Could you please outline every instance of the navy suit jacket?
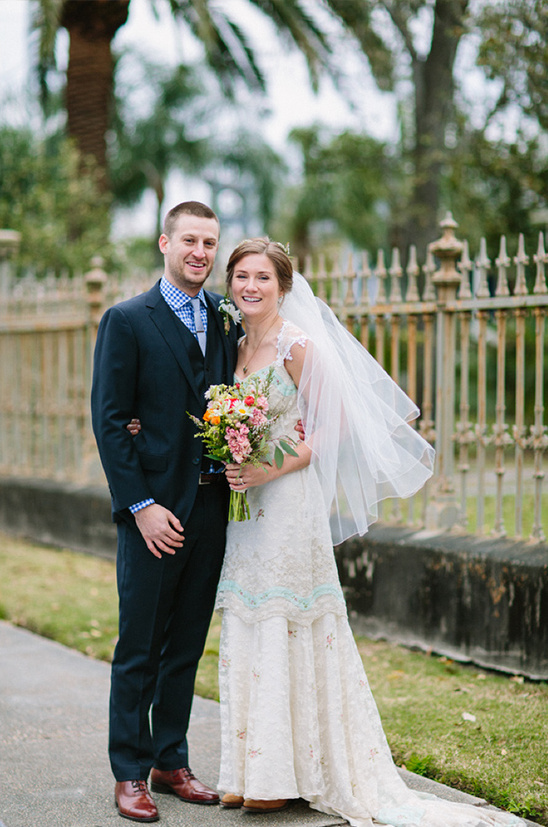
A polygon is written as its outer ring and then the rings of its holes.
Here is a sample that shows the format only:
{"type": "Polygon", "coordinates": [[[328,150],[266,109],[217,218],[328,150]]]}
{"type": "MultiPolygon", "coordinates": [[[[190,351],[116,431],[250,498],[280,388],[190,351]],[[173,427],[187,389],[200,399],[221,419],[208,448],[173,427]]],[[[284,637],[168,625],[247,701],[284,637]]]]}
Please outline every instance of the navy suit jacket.
{"type": "Polygon", "coordinates": [[[206,406],[204,394],[210,384],[232,384],[237,354],[238,329],[232,322],[227,336],[224,330],[224,321],[218,309],[221,295],[205,292],[208,311],[208,332],[205,360],[195,338],[168,306],[161,294],[158,283],[148,292],[109,308],[100,322],[95,352],[91,402],[93,427],[111,494],[114,521],[133,520],[129,506],[149,498],[168,508],[185,524],[195,499],[203,455],[202,440],[195,437],[197,430],[187,413],[201,418],[206,406]],[[133,416],[141,419],[142,431],[134,438],[125,428],[133,416]]]}

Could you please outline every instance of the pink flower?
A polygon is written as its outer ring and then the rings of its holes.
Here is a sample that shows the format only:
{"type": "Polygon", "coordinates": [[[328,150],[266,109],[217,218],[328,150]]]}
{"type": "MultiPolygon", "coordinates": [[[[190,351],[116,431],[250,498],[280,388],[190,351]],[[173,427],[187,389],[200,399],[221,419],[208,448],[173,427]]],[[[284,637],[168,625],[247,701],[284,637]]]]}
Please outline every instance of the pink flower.
{"type": "Polygon", "coordinates": [[[252,447],[247,436],[249,429],[240,423],[236,423],[236,428],[227,428],[225,434],[227,443],[233,459],[237,463],[241,463],[251,455],[252,451],[252,447]]]}
{"type": "Polygon", "coordinates": [[[269,408],[269,405],[267,397],[263,395],[259,395],[257,398],[255,403],[257,408],[259,408],[266,412],[269,408]]]}
{"type": "Polygon", "coordinates": [[[263,412],[259,408],[255,407],[252,412],[250,418],[251,425],[254,427],[259,427],[267,422],[267,418],[263,412]]]}

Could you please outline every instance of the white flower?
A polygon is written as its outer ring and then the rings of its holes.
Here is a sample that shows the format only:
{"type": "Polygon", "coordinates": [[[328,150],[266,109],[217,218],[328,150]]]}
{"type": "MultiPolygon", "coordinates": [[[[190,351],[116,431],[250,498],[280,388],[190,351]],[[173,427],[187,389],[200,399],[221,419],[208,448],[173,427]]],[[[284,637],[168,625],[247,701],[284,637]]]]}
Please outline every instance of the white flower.
{"type": "Polygon", "coordinates": [[[230,300],[228,296],[225,296],[221,301],[219,305],[219,312],[223,315],[225,331],[228,335],[230,320],[237,324],[241,321],[241,313],[230,300]]]}

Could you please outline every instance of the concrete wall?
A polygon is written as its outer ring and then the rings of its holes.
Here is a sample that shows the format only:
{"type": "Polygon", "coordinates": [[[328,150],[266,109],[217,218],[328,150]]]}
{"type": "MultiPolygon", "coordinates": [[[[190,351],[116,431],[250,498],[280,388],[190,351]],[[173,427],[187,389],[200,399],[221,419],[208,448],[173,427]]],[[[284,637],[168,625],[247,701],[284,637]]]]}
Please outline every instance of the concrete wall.
{"type": "Polygon", "coordinates": [[[106,487],[82,487],[45,480],[0,478],[0,531],[47,544],[70,548],[114,559],[116,552],[116,529],[111,520],[110,497],[106,487]]]}
{"type": "Polygon", "coordinates": [[[336,549],[339,569],[354,629],[373,637],[379,637],[438,652],[456,659],[537,678],[548,679],[548,545],[531,545],[508,540],[481,539],[474,536],[418,532],[380,525],[371,529],[364,539],[351,539],[336,549]]]}
{"type": "MultiPolygon", "coordinates": [[[[482,540],[470,535],[434,534],[380,525],[372,528],[366,537],[349,540],[336,549],[337,560],[353,626],[357,632],[433,651],[459,660],[548,680],[548,545],[531,545],[505,540],[482,540]]],[[[0,531],[44,543],[66,547],[111,558],[115,558],[116,532],[110,517],[110,500],[106,488],[91,488],[34,480],[0,479],[0,531]]]]}

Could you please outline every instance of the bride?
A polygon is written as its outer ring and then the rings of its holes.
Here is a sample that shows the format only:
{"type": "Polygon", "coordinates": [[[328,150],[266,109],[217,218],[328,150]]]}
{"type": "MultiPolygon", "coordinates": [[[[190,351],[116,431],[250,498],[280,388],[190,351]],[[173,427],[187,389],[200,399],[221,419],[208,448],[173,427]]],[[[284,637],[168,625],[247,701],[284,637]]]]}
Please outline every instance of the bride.
{"type": "Polygon", "coordinates": [[[298,797],[307,800],[312,808],[342,817],[356,827],[370,827],[378,823],[400,827],[474,827],[478,825],[523,823],[515,817],[472,805],[457,804],[410,791],[397,772],[351,631],[333,553],[333,543],[364,532],[377,515],[377,502],[386,497],[406,497],[420,489],[432,473],[434,451],[408,423],[419,414],[415,406],[324,304],[315,298],[303,277],[295,273],[282,246],[263,238],[243,241],[231,255],[227,269],[227,288],[244,318],[246,333],[239,345],[236,382],[274,369],[269,402],[276,415],[272,436],[290,436],[298,419],[304,420],[304,438],[279,469],[274,465],[227,465],[226,476],[232,489],[247,491],[251,520],[229,523],[225,558],[215,605],[222,618],[219,666],[221,714],[221,760],[219,788],[224,793],[221,804],[254,812],[276,812],[298,797]]]}

